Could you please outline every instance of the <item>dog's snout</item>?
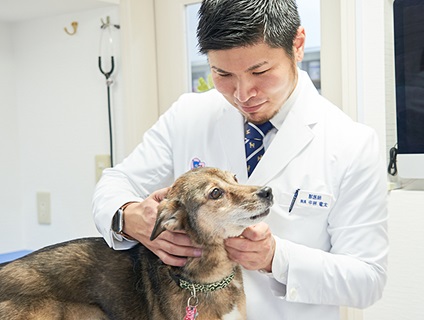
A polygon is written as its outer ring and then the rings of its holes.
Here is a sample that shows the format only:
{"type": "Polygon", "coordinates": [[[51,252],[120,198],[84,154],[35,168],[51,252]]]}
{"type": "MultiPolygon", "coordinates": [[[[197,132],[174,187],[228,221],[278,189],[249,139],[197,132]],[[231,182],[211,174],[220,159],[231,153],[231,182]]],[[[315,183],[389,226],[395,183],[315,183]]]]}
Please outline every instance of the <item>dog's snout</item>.
{"type": "Polygon", "coordinates": [[[262,198],[267,199],[271,201],[273,200],[272,188],[266,186],[257,191],[257,195],[262,198]]]}

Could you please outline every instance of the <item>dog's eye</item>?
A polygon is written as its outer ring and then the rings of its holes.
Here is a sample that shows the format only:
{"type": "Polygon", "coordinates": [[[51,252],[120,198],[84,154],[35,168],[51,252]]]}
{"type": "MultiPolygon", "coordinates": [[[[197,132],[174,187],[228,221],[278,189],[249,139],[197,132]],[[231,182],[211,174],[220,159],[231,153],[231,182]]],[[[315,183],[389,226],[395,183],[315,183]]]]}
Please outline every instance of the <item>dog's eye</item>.
{"type": "Polygon", "coordinates": [[[223,191],[218,188],[214,188],[210,193],[209,197],[214,200],[218,199],[223,195],[223,191]]]}
{"type": "Polygon", "coordinates": [[[236,175],[233,176],[233,177],[236,183],[237,182],[238,184],[238,180],[236,175]]]}

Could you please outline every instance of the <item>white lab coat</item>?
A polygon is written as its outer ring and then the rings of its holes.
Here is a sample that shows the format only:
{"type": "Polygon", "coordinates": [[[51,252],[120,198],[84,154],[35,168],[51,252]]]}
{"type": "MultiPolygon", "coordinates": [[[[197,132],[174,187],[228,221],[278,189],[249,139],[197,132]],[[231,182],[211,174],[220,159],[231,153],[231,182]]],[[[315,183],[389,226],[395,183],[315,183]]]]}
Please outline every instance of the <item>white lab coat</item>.
{"type": "Polygon", "coordinates": [[[370,128],[352,121],[336,107],[319,95],[306,73],[300,70],[296,98],[290,98],[283,108],[290,106],[290,110],[277,134],[249,179],[246,172],[243,130],[244,120],[240,113],[215,90],[200,94],[185,94],[172,106],[144,136],[143,141],[123,163],[105,172],[97,187],[94,198],[94,214],[97,227],[109,244],[117,249],[125,249],[132,245],[126,241],[120,242],[113,238],[110,228],[111,217],[122,204],[131,201],[139,201],[157,189],[171,185],[174,179],[195,165],[204,165],[229,170],[236,174],[240,183],[272,186],[275,203],[266,221],[270,226],[277,242],[272,275],[249,271],[244,272],[245,289],[247,297],[248,319],[321,320],[338,320],[340,305],[362,308],[369,306],[381,297],[386,280],[387,256],[388,252],[385,168],[380,158],[376,134],[370,128]],[[299,194],[291,212],[288,210],[297,189],[299,194]],[[288,272],[282,272],[286,263],[284,256],[288,258],[288,272]]]}

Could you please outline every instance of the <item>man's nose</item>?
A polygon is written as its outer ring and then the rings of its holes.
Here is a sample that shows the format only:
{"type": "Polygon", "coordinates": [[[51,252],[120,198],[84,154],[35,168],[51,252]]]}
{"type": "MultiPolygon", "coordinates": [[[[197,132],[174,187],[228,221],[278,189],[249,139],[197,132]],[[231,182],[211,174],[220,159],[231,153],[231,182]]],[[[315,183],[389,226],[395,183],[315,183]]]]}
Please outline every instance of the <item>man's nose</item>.
{"type": "Polygon", "coordinates": [[[240,103],[244,103],[248,101],[252,97],[256,96],[257,92],[253,83],[247,79],[238,79],[235,88],[234,96],[240,103]]]}

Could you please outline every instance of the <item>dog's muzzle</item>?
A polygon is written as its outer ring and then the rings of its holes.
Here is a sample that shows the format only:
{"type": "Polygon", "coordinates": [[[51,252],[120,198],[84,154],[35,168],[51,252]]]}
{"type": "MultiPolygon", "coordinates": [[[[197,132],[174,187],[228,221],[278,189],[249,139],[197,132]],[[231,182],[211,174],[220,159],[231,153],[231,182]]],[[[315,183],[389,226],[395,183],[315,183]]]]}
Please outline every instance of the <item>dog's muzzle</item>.
{"type": "Polygon", "coordinates": [[[260,219],[265,217],[269,214],[270,210],[271,205],[272,207],[273,201],[273,196],[272,189],[269,187],[265,186],[258,190],[256,193],[257,196],[267,203],[267,209],[261,213],[250,217],[251,220],[255,220],[260,219]]]}

